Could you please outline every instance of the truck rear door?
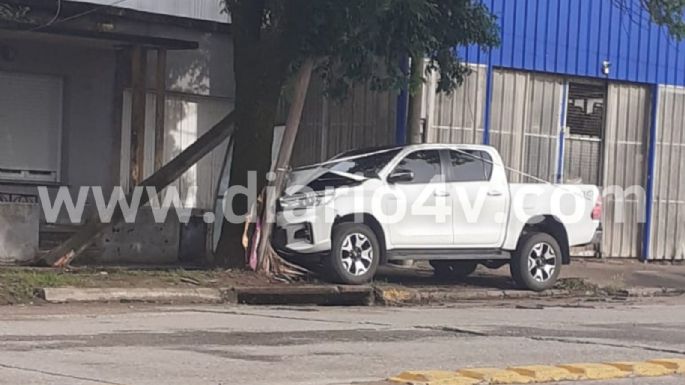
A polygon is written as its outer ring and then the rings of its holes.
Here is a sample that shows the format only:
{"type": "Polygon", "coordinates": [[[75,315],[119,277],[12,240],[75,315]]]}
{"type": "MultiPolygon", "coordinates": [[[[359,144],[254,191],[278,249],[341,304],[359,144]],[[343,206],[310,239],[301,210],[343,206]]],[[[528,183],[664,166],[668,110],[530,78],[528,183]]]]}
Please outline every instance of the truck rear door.
{"type": "Polygon", "coordinates": [[[453,213],[452,218],[454,235],[453,240],[453,246],[459,248],[481,248],[500,247],[503,241],[506,226],[509,195],[506,180],[497,174],[503,170],[496,170],[493,164],[493,159],[486,151],[474,150],[453,150],[449,149],[442,152],[445,164],[447,188],[451,196],[453,213]]]}

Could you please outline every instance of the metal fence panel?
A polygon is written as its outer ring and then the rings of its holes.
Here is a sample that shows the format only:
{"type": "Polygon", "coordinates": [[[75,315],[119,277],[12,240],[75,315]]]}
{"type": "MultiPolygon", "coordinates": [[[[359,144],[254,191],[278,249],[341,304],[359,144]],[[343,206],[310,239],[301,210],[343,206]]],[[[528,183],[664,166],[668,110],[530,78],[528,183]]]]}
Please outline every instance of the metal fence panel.
{"type": "Polygon", "coordinates": [[[662,86],[660,90],[657,120],[656,159],[654,182],[654,198],[652,214],[652,226],[651,259],[685,259],[685,179],[682,175],[684,161],[683,157],[685,142],[683,131],[685,124],[685,88],[662,86]]]}
{"type": "Polygon", "coordinates": [[[564,181],[567,183],[576,183],[600,185],[600,170],[598,166],[602,152],[601,147],[601,139],[593,137],[574,135],[565,136],[564,153],[564,181]]]}
{"type": "Polygon", "coordinates": [[[293,153],[292,165],[299,166],[319,162],[327,159],[341,152],[351,149],[395,144],[395,134],[397,93],[391,91],[383,92],[370,91],[367,87],[360,85],[353,87],[348,96],[342,100],[333,100],[325,96],[321,82],[317,80],[313,80],[308,93],[293,153]]]}
{"type": "MultiPolygon", "coordinates": [[[[513,170],[521,171],[552,183],[555,178],[557,146],[560,121],[563,78],[531,73],[497,70],[493,73],[492,124],[490,131],[490,143],[499,150],[505,164],[513,170]]],[[[535,182],[517,172],[509,171],[508,175],[511,182],[535,182]]]]}
{"type": "Polygon", "coordinates": [[[637,85],[613,83],[608,86],[607,105],[603,158],[603,183],[605,191],[610,186],[617,186],[627,192],[623,197],[605,194],[604,201],[602,254],[607,257],[636,257],[640,255],[643,236],[645,205],[644,189],[646,177],[646,160],[650,112],[650,93],[647,87],[637,85]]]}
{"type": "Polygon", "coordinates": [[[435,74],[429,78],[425,86],[424,97],[424,103],[427,115],[425,127],[425,139],[429,143],[481,144],[483,140],[484,124],[484,110],[486,91],[487,66],[473,66],[469,75],[465,78],[463,83],[451,93],[435,93],[437,78],[435,74]]]}

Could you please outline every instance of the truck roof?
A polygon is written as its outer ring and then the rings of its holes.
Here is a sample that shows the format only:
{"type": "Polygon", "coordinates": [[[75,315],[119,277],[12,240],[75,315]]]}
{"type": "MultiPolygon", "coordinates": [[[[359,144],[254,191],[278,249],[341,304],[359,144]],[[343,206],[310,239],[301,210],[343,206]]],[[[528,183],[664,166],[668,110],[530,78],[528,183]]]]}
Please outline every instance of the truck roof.
{"type": "Polygon", "coordinates": [[[409,145],[397,146],[401,148],[412,149],[433,149],[454,148],[467,149],[480,150],[484,150],[486,151],[494,149],[492,146],[479,144],[460,144],[438,143],[425,143],[421,144],[413,144],[409,145]]]}

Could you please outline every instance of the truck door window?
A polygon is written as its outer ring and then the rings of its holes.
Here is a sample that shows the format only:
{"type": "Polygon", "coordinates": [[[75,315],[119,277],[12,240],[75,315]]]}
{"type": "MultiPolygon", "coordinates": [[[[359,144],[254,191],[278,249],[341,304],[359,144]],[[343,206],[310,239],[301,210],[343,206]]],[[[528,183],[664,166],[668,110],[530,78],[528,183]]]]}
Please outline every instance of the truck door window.
{"type": "Polygon", "coordinates": [[[449,161],[450,169],[448,173],[448,182],[468,182],[489,181],[492,173],[492,159],[488,153],[483,151],[467,150],[462,150],[458,151],[450,150],[449,153],[450,156],[449,161]]]}
{"type": "Polygon", "coordinates": [[[440,181],[441,169],[441,164],[439,151],[435,150],[425,150],[411,153],[401,160],[399,164],[395,167],[395,171],[402,170],[411,171],[415,177],[409,182],[404,182],[407,183],[418,184],[436,182],[440,181]]]}

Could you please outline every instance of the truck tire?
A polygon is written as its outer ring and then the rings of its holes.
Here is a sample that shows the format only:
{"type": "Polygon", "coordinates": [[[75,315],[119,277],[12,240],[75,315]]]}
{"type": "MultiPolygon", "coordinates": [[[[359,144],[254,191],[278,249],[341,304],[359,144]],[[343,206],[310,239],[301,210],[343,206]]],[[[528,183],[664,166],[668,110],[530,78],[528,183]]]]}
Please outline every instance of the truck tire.
{"type": "Polygon", "coordinates": [[[510,265],[511,275],[517,285],[522,288],[534,291],[542,291],[553,287],[559,275],[562,264],[562,256],[561,249],[555,238],[548,234],[536,232],[526,234],[519,242],[517,250],[513,253],[510,265]]]}
{"type": "Polygon", "coordinates": [[[478,265],[475,261],[461,261],[439,260],[431,260],[429,264],[433,267],[435,276],[442,279],[459,279],[467,277],[475,271],[478,265]]]}
{"type": "Polygon", "coordinates": [[[324,261],[324,268],[333,282],[345,284],[358,285],[367,283],[373,279],[379,264],[381,249],[376,235],[371,228],[364,224],[352,223],[344,223],[333,227],[331,254],[324,261]]]}

